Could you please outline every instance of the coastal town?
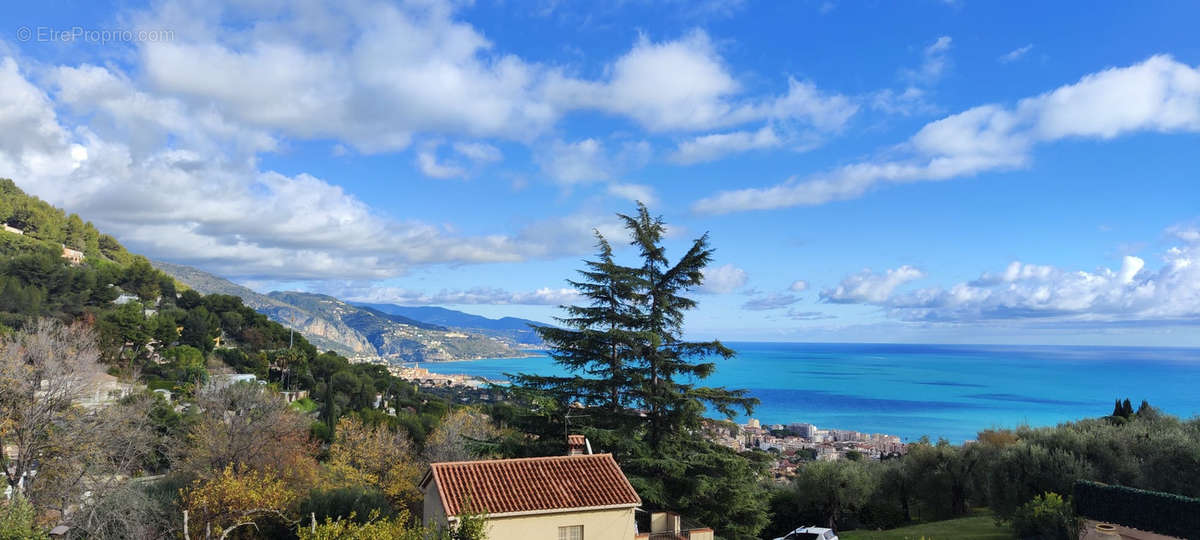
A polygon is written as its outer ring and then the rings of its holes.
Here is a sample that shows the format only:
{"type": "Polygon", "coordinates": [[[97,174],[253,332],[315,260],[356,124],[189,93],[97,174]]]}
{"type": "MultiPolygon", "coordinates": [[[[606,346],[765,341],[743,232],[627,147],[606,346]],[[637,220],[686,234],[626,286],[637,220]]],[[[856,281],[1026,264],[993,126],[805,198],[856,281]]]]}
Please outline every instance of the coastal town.
{"type": "MultiPolygon", "coordinates": [[[[804,462],[871,459],[878,460],[900,457],[906,453],[906,445],[899,436],[831,428],[822,429],[812,423],[796,422],[785,424],[762,424],[758,419],[750,418],[743,424],[726,421],[710,420],[705,431],[709,440],[738,452],[761,451],[776,456],[770,470],[775,481],[788,482],[804,462]]],[[[505,385],[508,381],[492,380],[473,375],[436,373],[415,364],[388,365],[388,370],[392,375],[415,384],[424,391],[446,394],[455,401],[462,403],[488,403],[500,398],[492,389],[491,385],[505,385]]]]}

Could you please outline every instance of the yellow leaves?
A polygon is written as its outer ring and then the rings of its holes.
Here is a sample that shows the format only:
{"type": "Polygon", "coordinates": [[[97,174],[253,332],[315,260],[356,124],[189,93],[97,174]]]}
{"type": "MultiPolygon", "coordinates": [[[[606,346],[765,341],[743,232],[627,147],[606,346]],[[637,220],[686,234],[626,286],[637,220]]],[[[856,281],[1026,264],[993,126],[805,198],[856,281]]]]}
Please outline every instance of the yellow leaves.
{"type": "Polygon", "coordinates": [[[421,500],[421,494],[416,485],[420,478],[421,468],[412,455],[412,445],[405,435],[391,431],[384,427],[374,428],[365,425],[355,417],[345,417],[338,423],[336,438],[329,451],[328,471],[333,483],[340,486],[365,485],[377,487],[395,504],[400,507],[414,505],[421,500]]]}
{"type": "Polygon", "coordinates": [[[409,521],[409,515],[405,512],[401,512],[393,518],[381,520],[376,510],[365,524],[359,524],[354,521],[355,514],[351,513],[348,519],[342,519],[334,520],[327,517],[325,523],[312,527],[301,527],[298,532],[299,540],[424,540],[425,536],[424,531],[418,528],[406,528],[405,524],[409,521]]]}
{"type": "Polygon", "coordinates": [[[286,486],[285,482],[268,473],[256,471],[239,471],[230,465],[214,477],[197,479],[189,490],[181,490],[184,504],[197,523],[210,523],[215,527],[224,528],[241,522],[250,521],[265,514],[285,515],[297,499],[297,494],[286,486]]]}

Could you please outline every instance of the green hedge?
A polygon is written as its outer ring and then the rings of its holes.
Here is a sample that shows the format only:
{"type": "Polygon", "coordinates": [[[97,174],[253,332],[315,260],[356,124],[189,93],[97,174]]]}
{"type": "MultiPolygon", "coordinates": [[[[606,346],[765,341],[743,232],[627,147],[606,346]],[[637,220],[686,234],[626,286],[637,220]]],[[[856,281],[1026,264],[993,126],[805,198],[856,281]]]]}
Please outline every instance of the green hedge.
{"type": "Polygon", "coordinates": [[[1077,515],[1104,522],[1114,523],[1147,531],[1190,539],[1200,539],[1200,499],[1186,497],[1168,493],[1149,491],[1080,480],[1074,485],[1074,504],[1077,515]]]}

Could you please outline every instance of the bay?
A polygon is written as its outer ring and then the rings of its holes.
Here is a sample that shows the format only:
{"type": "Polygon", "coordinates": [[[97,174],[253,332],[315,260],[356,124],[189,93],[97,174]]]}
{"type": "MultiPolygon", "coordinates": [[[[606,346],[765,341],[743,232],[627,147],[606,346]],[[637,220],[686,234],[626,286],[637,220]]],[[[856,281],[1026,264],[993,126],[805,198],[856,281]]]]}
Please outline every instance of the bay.
{"type": "MultiPolygon", "coordinates": [[[[1200,349],[1172,348],[801,343],[755,343],[726,343],[739,353],[732,359],[718,360],[716,373],[703,384],[747,389],[762,402],[752,416],[765,424],[807,422],[819,427],[892,434],[910,442],[924,435],[959,442],[973,438],[981,429],[1055,425],[1061,422],[1110,414],[1115,399],[1131,398],[1135,407],[1144,399],[1168,413],[1187,418],[1200,415],[1200,349]]],[[[524,358],[425,363],[421,365],[437,373],[459,373],[503,380],[505,373],[565,374],[562,369],[546,356],[524,358]]]]}

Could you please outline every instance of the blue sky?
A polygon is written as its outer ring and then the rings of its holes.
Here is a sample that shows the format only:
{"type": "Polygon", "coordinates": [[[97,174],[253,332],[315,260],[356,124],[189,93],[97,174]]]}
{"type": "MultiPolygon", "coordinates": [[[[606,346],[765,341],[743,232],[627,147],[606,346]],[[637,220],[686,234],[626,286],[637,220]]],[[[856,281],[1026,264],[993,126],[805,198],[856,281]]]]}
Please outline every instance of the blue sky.
{"type": "Polygon", "coordinates": [[[669,222],[674,252],[707,230],[718,253],[688,333],[731,340],[1200,345],[1200,187],[1200,43],[1194,29],[1200,7],[1181,3],[1072,4],[953,2],[620,2],[604,7],[555,2],[424,2],[66,3],[10,5],[0,20],[0,176],[111,231],[136,252],[209,270],[261,290],[300,289],[377,302],[444,305],[486,315],[512,315],[547,320],[574,297],[565,281],[591,251],[590,230],[620,235],[613,216],[643,199],[669,222]]]}

